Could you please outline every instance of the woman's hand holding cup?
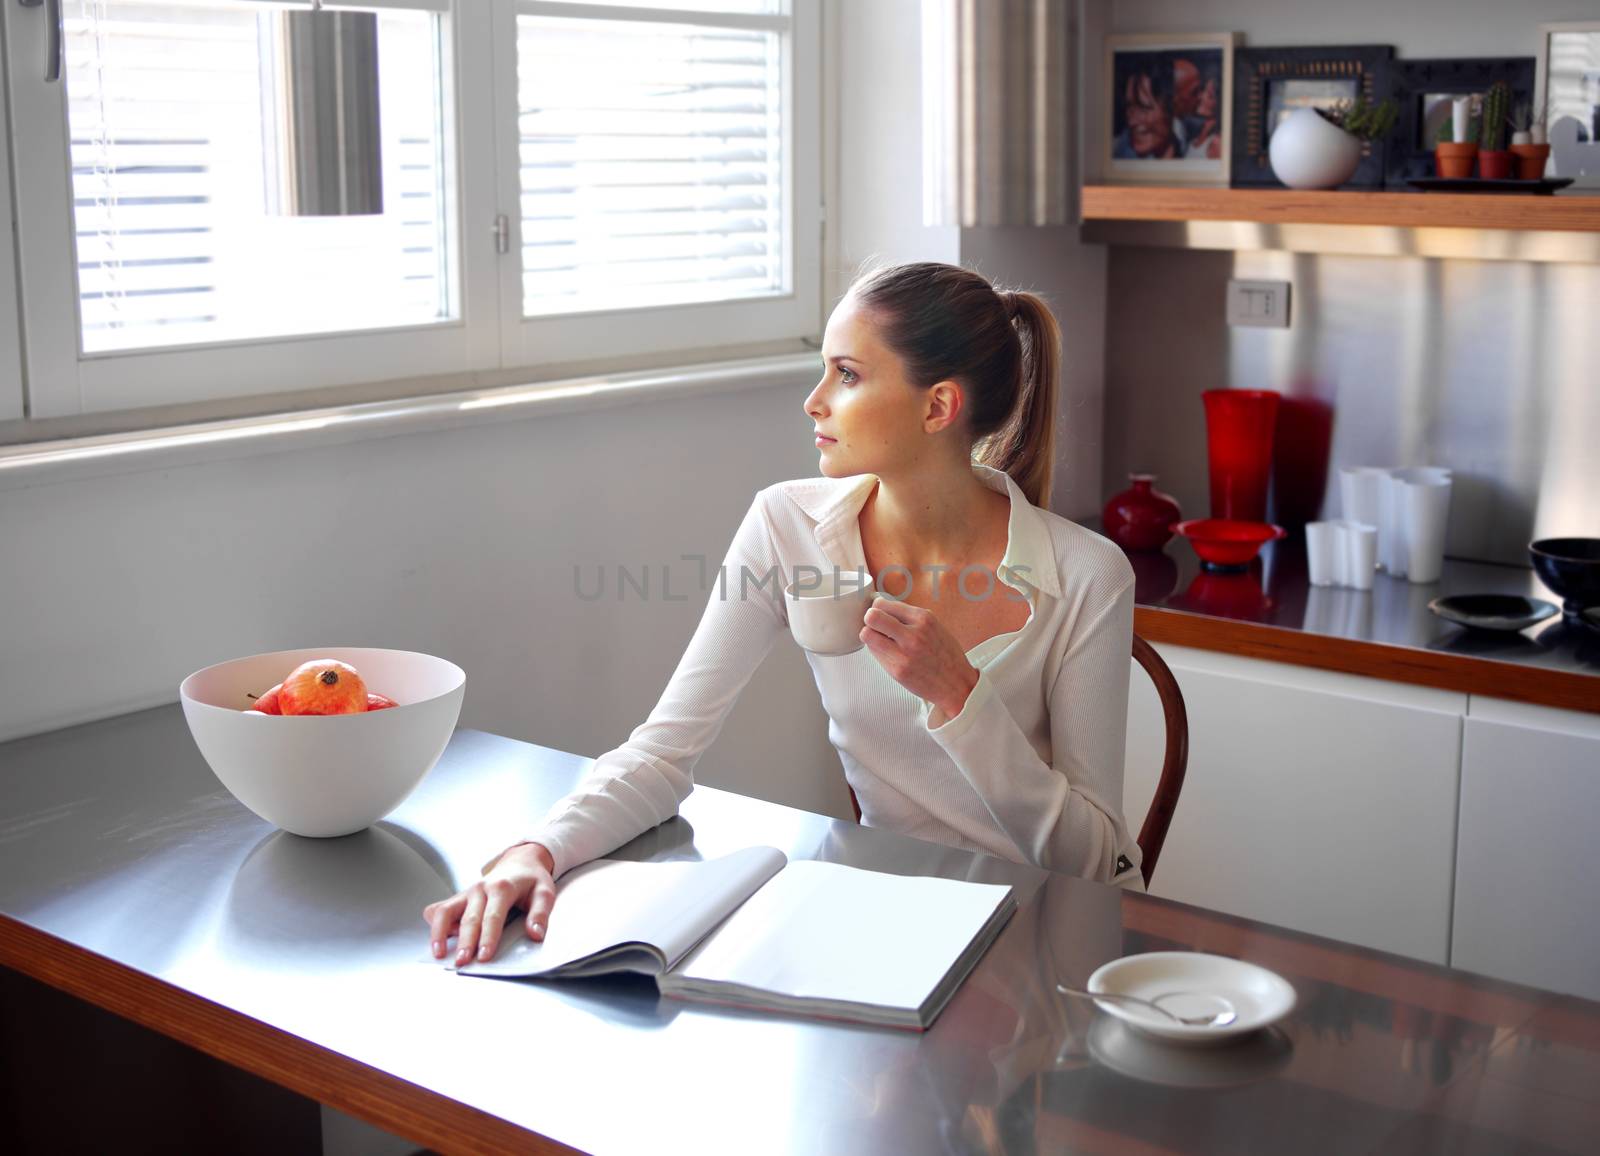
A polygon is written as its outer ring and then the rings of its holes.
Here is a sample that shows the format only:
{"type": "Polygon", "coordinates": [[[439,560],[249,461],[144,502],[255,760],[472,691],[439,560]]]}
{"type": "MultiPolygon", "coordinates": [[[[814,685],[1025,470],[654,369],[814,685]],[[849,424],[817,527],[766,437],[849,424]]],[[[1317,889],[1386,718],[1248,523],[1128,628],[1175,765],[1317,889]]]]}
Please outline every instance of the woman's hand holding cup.
{"type": "Polygon", "coordinates": [[[861,639],[887,673],[908,690],[931,704],[930,725],[937,726],[960,714],[979,676],[958,641],[931,610],[881,596],[873,600],[865,615],[861,639]]]}

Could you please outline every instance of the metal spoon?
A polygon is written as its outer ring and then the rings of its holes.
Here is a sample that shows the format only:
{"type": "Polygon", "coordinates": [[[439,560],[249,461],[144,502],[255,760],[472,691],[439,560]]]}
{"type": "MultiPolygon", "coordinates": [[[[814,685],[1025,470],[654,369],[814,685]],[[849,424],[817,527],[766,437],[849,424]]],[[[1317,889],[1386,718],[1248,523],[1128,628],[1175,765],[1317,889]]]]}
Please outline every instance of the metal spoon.
{"type": "Polygon", "coordinates": [[[1188,1026],[1227,1026],[1237,1019],[1236,1011],[1222,997],[1198,992],[1172,992],[1156,997],[1157,1001],[1183,995],[1191,995],[1213,1000],[1223,1005],[1223,1010],[1200,1016],[1181,1016],[1162,1006],[1158,1002],[1134,996],[1116,993],[1096,992],[1066,986],[1059,983],[1055,986],[1060,993],[1094,999],[1130,1001],[1153,1009],[1175,1022],[1188,1026]]]}

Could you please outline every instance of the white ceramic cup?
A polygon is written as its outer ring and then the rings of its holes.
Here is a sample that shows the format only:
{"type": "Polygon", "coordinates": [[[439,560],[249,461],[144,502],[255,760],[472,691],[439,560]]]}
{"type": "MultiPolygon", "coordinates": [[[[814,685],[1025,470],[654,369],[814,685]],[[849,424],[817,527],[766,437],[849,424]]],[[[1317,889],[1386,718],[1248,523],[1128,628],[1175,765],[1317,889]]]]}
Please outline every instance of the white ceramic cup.
{"type": "Polygon", "coordinates": [[[797,643],[806,650],[819,656],[838,656],[855,652],[865,645],[860,638],[866,612],[876,595],[870,576],[863,571],[822,572],[800,566],[795,579],[784,591],[791,632],[797,643]]]}

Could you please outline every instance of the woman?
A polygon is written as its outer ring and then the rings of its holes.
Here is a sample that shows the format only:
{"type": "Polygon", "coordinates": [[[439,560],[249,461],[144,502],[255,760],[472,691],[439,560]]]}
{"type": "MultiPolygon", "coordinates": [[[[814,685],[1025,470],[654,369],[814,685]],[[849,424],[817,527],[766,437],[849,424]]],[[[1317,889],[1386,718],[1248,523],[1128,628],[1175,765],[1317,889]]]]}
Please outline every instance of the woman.
{"type": "Polygon", "coordinates": [[[788,624],[781,580],[801,567],[868,571],[879,593],[866,615],[862,649],[841,658],[808,654],[838,751],[866,823],[1121,885],[1140,887],[1139,852],[1120,813],[1134,577],[1124,555],[1106,540],[1038,507],[1048,500],[1053,461],[1060,332],[1047,306],[1034,294],[997,291],[978,274],[945,264],[919,263],[886,268],[857,280],[830,318],[823,344],[825,375],[804,403],[815,424],[823,477],[776,484],[759,492],[737,532],[702,620],[654,712],[623,746],[601,757],[582,785],[554,807],[536,831],[485,866],[483,880],[424,909],[437,959],[459,923],[456,963],[492,958],[512,907],[525,909],[529,937],[542,940],[555,898],[554,878],[670,818],[692,788],[692,770],[746,683],[788,624]]]}

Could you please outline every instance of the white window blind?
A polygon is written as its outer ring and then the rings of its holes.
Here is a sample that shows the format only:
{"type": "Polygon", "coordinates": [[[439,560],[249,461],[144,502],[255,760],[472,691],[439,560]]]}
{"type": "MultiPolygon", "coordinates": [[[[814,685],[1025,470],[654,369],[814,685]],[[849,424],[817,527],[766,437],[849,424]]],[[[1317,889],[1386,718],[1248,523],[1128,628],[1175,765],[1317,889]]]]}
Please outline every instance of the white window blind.
{"type": "Polygon", "coordinates": [[[598,4],[581,16],[561,15],[562,3],[523,5],[518,20],[518,113],[524,313],[528,316],[750,299],[786,293],[791,283],[791,207],[786,200],[790,146],[782,113],[790,19],[767,0],[707,0],[653,13],[609,19],[598,4]]]}
{"type": "Polygon", "coordinates": [[[278,211],[273,188],[274,108],[273,6],[229,0],[66,0],[66,71],[74,227],[82,349],[88,353],[428,324],[456,315],[454,266],[445,191],[450,166],[441,115],[440,18],[427,11],[379,11],[377,22],[383,213],[359,216],[290,216],[278,211]]]}

